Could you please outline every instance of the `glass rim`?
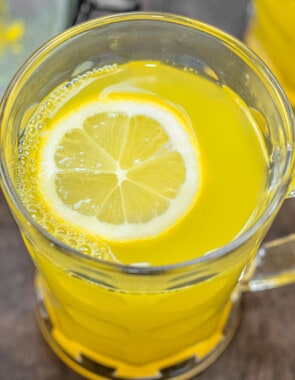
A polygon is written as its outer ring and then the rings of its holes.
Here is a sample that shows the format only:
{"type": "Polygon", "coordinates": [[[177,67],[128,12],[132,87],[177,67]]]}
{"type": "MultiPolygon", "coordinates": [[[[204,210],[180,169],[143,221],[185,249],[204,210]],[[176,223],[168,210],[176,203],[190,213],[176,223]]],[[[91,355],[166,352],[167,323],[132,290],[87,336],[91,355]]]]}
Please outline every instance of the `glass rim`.
{"type": "MultiPolygon", "coordinates": [[[[68,39],[96,28],[120,22],[139,21],[157,21],[180,25],[210,35],[230,49],[237,55],[237,51],[248,59],[247,65],[250,61],[259,72],[262,77],[270,84],[276,96],[275,102],[280,110],[284,124],[290,125],[293,143],[295,139],[295,120],[291,106],[279,83],[270,70],[258,56],[239,39],[215,27],[200,21],[183,16],[161,12],[129,12],[106,16],[82,23],[67,29],[41,46],[26,60],[13,77],[5,91],[0,103],[0,126],[2,135],[2,118],[6,110],[6,106],[13,97],[13,91],[25,76],[38,59],[44,61],[50,53],[68,39]]],[[[4,159],[4,151],[0,139],[0,183],[15,207],[28,222],[42,235],[64,253],[89,262],[106,266],[110,269],[131,274],[155,274],[211,262],[223,258],[245,243],[261,227],[265,224],[285,198],[291,181],[292,164],[294,160],[294,153],[290,150],[290,154],[285,163],[281,180],[267,206],[256,220],[244,231],[225,245],[209,251],[198,257],[188,260],[171,264],[155,265],[144,267],[107,261],[89,256],[67,245],[50,234],[40,225],[31,216],[21,201],[10,177],[8,169],[4,159]]]]}

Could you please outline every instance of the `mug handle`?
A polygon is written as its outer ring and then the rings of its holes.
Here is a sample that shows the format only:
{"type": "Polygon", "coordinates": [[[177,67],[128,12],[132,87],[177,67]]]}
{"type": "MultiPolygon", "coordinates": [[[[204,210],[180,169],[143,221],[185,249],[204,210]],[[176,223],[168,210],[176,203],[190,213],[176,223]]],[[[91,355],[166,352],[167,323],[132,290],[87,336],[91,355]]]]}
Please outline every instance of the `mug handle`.
{"type": "MultiPolygon", "coordinates": [[[[246,273],[246,274],[241,283],[241,287],[242,291],[248,291],[253,292],[266,290],[275,288],[290,284],[295,283],[295,233],[294,233],[263,243],[246,273]]],[[[290,199],[295,198],[295,169],[289,186],[289,190],[285,199],[290,199]]]]}
{"type": "Polygon", "coordinates": [[[264,243],[258,251],[252,265],[243,279],[241,285],[243,291],[249,291],[253,292],[275,288],[289,284],[295,283],[295,234],[293,234],[280,238],[264,243]]]}

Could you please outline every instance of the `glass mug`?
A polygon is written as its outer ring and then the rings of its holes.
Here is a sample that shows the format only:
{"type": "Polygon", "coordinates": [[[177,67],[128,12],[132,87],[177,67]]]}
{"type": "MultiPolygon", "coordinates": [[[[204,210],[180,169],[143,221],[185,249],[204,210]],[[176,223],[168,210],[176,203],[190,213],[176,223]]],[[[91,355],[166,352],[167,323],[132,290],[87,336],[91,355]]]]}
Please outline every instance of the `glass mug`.
{"type": "Polygon", "coordinates": [[[233,337],[240,318],[240,299],[243,291],[264,289],[289,283],[295,280],[295,265],[292,253],[293,237],[270,243],[259,249],[261,242],[285,198],[291,195],[291,184],[294,165],[294,121],[292,111],[278,83],[263,63],[252,52],[236,39],[207,25],[182,17],[167,14],[131,13],[102,18],[85,23],[68,30],[43,46],[24,64],[7,89],[1,104],[1,177],[3,191],[37,269],[36,290],[38,322],[45,339],[60,358],[80,374],[91,379],[147,378],[152,379],[188,379],[201,372],[219,356],[233,337]],[[119,264],[88,256],[68,246],[38,224],[20,200],[16,186],[16,154],[23,131],[23,127],[43,98],[60,84],[69,81],[73,73],[85,76],[90,68],[131,60],[148,60],[170,62],[182,67],[191,67],[212,81],[227,86],[238,94],[252,111],[263,133],[269,162],[268,183],[263,203],[257,216],[239,236],[226,245],[197,258],[175,264],[143,267],[119,264]]]}
{"type": "Polygon", "coordinates": [[[295,0],[287,0],[282,3],[275,0],[253,0],[253,11],[250,15],[250,19],[249,26],[245,35],[245,42],[265,61],[275,74],[279,80],[287,94],[291,102],[293,107],[295,107],[295,74],[293,69],[295,62],[295,35],[294,26],[295,4],[295,0]]]}

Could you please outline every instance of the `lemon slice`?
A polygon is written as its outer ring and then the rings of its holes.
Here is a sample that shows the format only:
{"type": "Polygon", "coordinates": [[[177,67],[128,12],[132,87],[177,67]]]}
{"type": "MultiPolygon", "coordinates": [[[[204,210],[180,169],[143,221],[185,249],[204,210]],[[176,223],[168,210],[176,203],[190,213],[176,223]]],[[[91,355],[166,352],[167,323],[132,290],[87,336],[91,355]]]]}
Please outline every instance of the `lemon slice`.
{"type": "Polygon", "coordinates": [[[52,210],[70,224],[86,230],[111,241],[122,241],[153,237],[173,226],[187,213],[195,201],[200,185],[200,176],[199,153],[196,141],[188,121],[179,110],[161,101],[145,101],[134,98],[98,100],[86,104],[53,122],[42,144],[39,172],[39,184],[41,192],[52,210]]]}

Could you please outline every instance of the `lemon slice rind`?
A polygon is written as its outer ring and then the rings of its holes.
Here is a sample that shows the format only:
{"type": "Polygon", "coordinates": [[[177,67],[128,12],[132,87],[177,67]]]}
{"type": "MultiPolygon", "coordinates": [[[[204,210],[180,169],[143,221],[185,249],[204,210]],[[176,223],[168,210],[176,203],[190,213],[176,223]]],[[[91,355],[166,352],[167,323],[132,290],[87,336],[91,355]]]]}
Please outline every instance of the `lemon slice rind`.
{"type": "Polygon", "coordinates": [[[84,229],[89,233],[97,235],[108,241],[122,241],[138,239],[144,239],[154,237],[169,229],[180,221],[192,207],[199,193],[201,177],[200,155],[195,137],[186,117],[180,117],[178,112],[168,106],[156,103],[147,103],[131,100],[107,100],[105,101],[94,101],[81,106],[80,108],[60,119],[48,130],[42,146],[40,155],[39,180],[40,191],[44,196],[46,202],[53,212],[57,214],[69,224],[84,229]],[[55,181],[56,175],[60,170],[56,165],[54,155],[65,133],[74,129],[83,129],[83,123],[89,116],[100,112],[107,113],[115,113],[120,112],[132,117],[138,115],[153,119],[160,123],[170,139],[171,149],[178,152],[183,159],[186,171],[185,180],[180,186],[177,197],[169,199],[169,206],[166,211],[143,223],[130,223],[126,222],[119,224],[108,223],[100,220],[95,216],[84,215],[74,209],[67,207],[58,195],[55,181]]]}

